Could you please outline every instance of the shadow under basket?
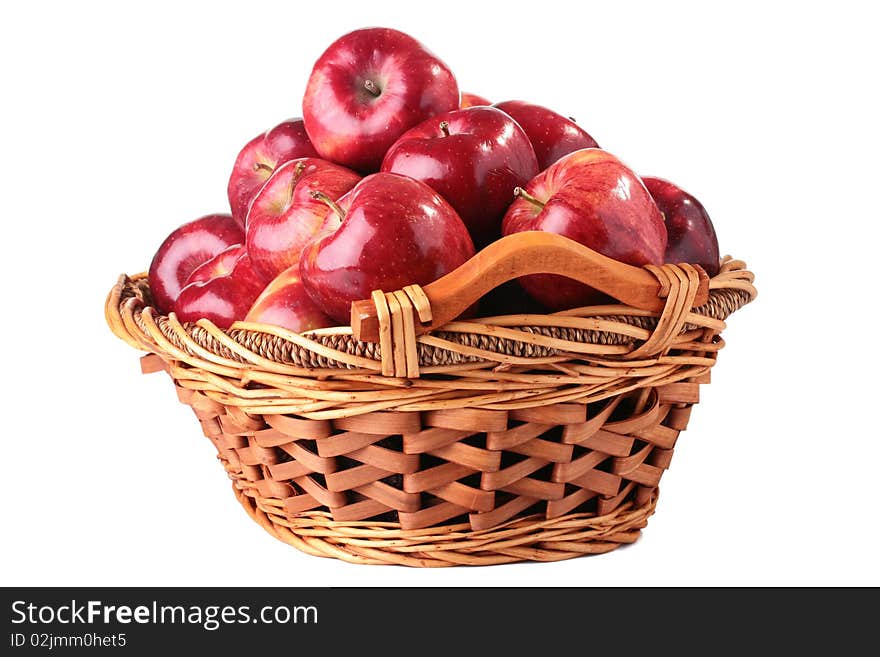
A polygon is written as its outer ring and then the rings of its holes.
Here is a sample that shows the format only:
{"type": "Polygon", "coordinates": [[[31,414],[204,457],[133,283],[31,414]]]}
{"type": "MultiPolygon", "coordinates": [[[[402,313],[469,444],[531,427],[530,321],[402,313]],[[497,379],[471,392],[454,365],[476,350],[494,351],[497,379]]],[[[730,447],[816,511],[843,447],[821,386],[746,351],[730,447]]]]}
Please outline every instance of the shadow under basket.
{"type": "Polygon", "coordinates": [[[564,238],[546,233],[522,233],[492,243],[455,271],[423,288],[413,285],[354,304],[351,325],[298,334],[270,325],[237,323],[225,331],[206,321],[185,324],[154,310],[146,275],[122,276],[107,297],[106,318],[113,333],[143,352],[143,372],[165,371],[173,378],[179,400],[191,407],[233,483],[234,494],[250,516],[272,535],[306,553],[363,564],[394,564],[423,567],[559,560],[605,552],[637,540],[657,505],[659,483],[724,341],[719,337],[729,315],[756,297],[752,276],[743,262],[726,258],[714,278],[691,264],[633,267],[609,259],[564,238]],[[455,319],[476,302],[515,277],[537,273],[563,275],[591,285],[616,301],[561,312],[455,319]]]}

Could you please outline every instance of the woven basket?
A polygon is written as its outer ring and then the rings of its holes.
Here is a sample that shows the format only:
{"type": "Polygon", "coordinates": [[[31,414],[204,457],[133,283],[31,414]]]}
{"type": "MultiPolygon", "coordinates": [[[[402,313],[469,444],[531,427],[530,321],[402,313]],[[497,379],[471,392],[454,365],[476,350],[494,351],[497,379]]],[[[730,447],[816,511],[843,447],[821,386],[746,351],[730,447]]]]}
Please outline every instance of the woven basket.
{"type": "Polygon", "coordinates": [[[191,407],[231,479],[236,497],[252,517],[272,535],[309,554],[364,564],[388,563],[422,567],[558,560],[606,552],[637,539],[657,504],[658,484],[720,350],[725,318],[757,295],[743,262],[725,258],[720,273],[709,279],[701,269],[687,264],[637,268],[614,261],[563,237],[534,232],[509,236],[489,245],[458,269],[430,285],[383,293],[352,306],[352,325],[298,334],[270,325],[237,323],[224,332],[206,320],[186,325],[153,310],[146,275],[121,276],[106,300],[106,318],[115,335],[148,354],[141,359],[143,372],[164,370],[174,379],[179,400],[191,407]],[[546,314],[526,314],[455,320],[487,292],[519,276],[538,273],[563,275],[589,284],[620,302],[546,314]]]}

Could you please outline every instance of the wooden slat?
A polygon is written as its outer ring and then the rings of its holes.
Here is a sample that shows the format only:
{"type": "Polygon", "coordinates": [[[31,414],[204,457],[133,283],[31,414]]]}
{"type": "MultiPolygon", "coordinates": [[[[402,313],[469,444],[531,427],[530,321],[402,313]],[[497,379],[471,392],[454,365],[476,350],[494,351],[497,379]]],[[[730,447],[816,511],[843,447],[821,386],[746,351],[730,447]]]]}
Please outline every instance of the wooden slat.
{"type": "Polygon", "coordinates": [[[473,433],[482,432],[501,431],[507,429],[508,416],[506,411],[468,408],[452,408],[425,412],[423,422],[425,426],[440,427],[468,431],[473,433]]]}
{"type": "Polygon", "coordinates": [[[432,468],[403,476],[403,489],[408,492],[424,492],[463,478],[476,472],[476,470],[454,463],[446,463],[432,468]]]}
{"type": "Polygon", "coordinates": [[[573,445],[567,445],[556,443],[537,438],[527,442],[511,447],[510,451],[527,456],[531,456],[543,459],[550,462],[561,463],[566,463],[570,461],[573,453],[573,445]]]}
{"type": "Polygon", "coordinates": [[[547,424],[542,424],[528,423],[502,431],[487,433],[487,449],[500,450],[508,449],[533,439],[543,434],[554,426],[547,424]]]}
{"type": "Polygon", "coordinates": [[[374,434],[386,436],[419,432],[422,427],[419,413],[408,412],[380,411],[331,420],[333,425],[339,430],[374,434]]]}
{"type": "Polygon", "coordinates": [[[329,490],[343,492],[354,488],[389,476],[394,473],[369,465],[363,465],[351,468],[326,475],[327,486],[329,490]]]}
{"type": "Polygon", "coordinates": [[[506,486],[519,479],[526,476],[547,465],[549,461],[542,459],[532,457],[503,469],[496,472],[487,472],[483,473],[481,478],[480,487],[485,490],[497,490],[506,486]]]}
{"type": "Polygon", "coordinates": [[[433,427],[411,434],[407,434],[403,436],[403,452],[409,454],[421,454],[437,448],[445,446],[473,435],[476,432],[451,429],[439,427],[433,427]]]}
{"type": "Polygon", "coordinates": [[[517,480],[499,490],[513,494],[537,499],[548,500],[558,500],[563,498],[566,484],[542,481],[537,479],[527,477],[517,480]]]}
{"type": "Polygon", "coordinates": [[[332,428],[329,421],[323,420],[310,420],[302,418],[294,418],[283,415],[270,415],[264,415],[264,420],[269,426],[291,437],[291,439],[314,439],[326,437],[332,434],[332,428]]]}
{"type": "Polygon", "coordinates": [[[436,505],[422,509],[414,513],[399,512],[399,521],[403,530],[420,529],[426,527],[431,527],[451,518],[467,513],[470,509],[444,501],[436,505]]]}
{"type": "Polygon", "coordinates": [[[430,454],[437,457],[485,472],[494,472],[500,468],[501,458],[501,452],[482,449],[461,443],[454,443],[431,451],[430,454]]]}
{"type": "Polygon", "coordinates": [[[344,432],[316,440],[318,454],[323,457],[332,457],[346,455],[355,450],[371,445],[381,439],[374,434],[361,433],[355,432],[344,432]]]}
{"type": "Polygon", "coordinates": [[[587,420],[587,407],[583,404],[562,403],[514,410],[510,411],[510,419],[525,422],[558,425],[580,424],[587,420]]]}
{"type": "Polygon", "coordinates": [[[382,514],[392,510],[386,505],[378,501],[371,499],[368,499],[330,509],[334,521],[343,522],[362,520],[382,514]]]}

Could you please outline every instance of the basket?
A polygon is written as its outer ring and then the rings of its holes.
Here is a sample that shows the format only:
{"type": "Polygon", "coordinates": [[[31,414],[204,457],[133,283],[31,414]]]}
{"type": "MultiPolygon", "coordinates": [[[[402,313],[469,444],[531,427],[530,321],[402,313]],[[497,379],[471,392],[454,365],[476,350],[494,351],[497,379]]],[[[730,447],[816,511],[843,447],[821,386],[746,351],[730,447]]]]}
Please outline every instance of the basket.
{"type": "Polygon", "coordinates": [[[309,554],[364,564],[394,564],[423,567],[559,560],[609,551],[637,540],[657,505],[658,485],[721,348],[725,318],[756,297],[752,275],[741,261],[726,258],[714,278],[692,264],[634,267],[610,259],[559,235],[528,231],[493,242],[453,272],[428,285],[375,293],[352,307],[352,325],[297,334],[275,326],[239,322],[224,331],[205,320],[184,324],[153,309],[146,275],[121,276],[106,300],[106,319],[115,335],[148,354],[141,359],[143,372],[165,371],[173,378],[179,400],[191,407],[232,481],[234,494],[250,516],[273,536],[309,554]],[[538,273],[561,275],[592,285],[615,301],[561,312],[457,319],[490,291],[518,277],[538,273]]]}

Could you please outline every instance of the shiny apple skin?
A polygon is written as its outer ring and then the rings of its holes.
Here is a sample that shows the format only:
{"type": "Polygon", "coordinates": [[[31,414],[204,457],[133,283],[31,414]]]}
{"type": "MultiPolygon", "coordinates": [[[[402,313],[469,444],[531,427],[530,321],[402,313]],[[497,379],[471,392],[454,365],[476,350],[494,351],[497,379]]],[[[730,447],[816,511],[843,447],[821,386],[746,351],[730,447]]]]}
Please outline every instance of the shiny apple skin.
{"type": "Polygon", "coordinates": [[[266,286],[246,315],[243,321],[275,325],[299,333],[334,325],[332,321],[318,308],[306,291],[299,273],[299,262],[283,271],[266,286]]]}
{"type": "Polygon", "coordinates": [[[353,301],[369,298],[373,290],[395,291],[411,284],[426,285],[459,266],[474,254],[474,247],[466,227],[449,203],[432,189],[420,181],[390,173],[378,173],[366,177],[337,203],[346,214],[343,220],[330,210],[321,232],[305,249],[300,264],[300,271],[308,293],[320,308],[336,322],[347,325],[350,321],[350,306],[353,301]]]}
{"type": "MultiPolygon", "coordinates": [[[[531,230],[542,230],[563,235],[607,256],[631,265],[663,264],[667,238],[661,213],[640,178],[613,155],[600,149],[584,149],[567,155],[532,180],[525,190],[544,204],[543,210],[523,198],[518,198],[510,207],[503,221],[504,235],[531,230]]],[[[525,290],[540,303],[555,311],[601,302],[605,298],[593,288],[563,277],[551,275],[534,275],[519,279],[525,290]]]]}
{"type": "Polygon", "coordinates": [[[545,107],[517,100],[499,102],[493,106],[507,113],[517,121],[528,136],[535,150],[540,170],[544,170],[567,154],[585,148],[598,148],[597,142],[585,131],[572,120],[545,107]]]}
{"type": "Polygon", "coordinates": [[[283,122],[250,140],[240,151],[234,164],[227,186],[227,193],[233,217],[244,230],[249,206],[254,197],[275,169],[283,163],[293,159],[305,157],[317,157],[317,152],[308,137],[301,118],[294,118],[283,122]]]}
{"type": "Polygon", "coordinates": [[[488,106],[492,105],[491,101],[480,95],[467,92],[461,92],[460,105],[459,104],[460,109],[465,109],[469,107],[480,106],[488,106]]]}
{"type": "Polygon", "coordinates": [[[184,287],[194,282],[202,282],[231,273],[237,262],[246,252],[246,248],[244,244],[232,246],[219,253],[195,269],[193,271],[185,281],[184,287]]]}
{"type": "Polygon", "coordinates": [[[704,207],[695,197],[668,180],[660,178],[643,176],[642,180],[663,214],[668,236],[665,259],[669,263],[687,263],[700,265],[710,276],[717,275],[720,265],[720,255],[718,241],[714,226],[708,213],[704,207]]]}
{"type": "MultiPolygon", "coordinates": [[[[249,256],[240,246],[234,246],[229,250],[235,250],[239,256],[227,273],[204,280],[195,280],[185,286],[178,296],[173,309],[180,322],[195,322],[202,318],[210,320],[219,328],[226,329],[235,321],[243,320],[256,299],[266,286],[266,282],[252,267],[249,256]]],[[[220,271],[226,271],[229,263],[225,261],[221,263],[209,261],[203,267],[220,271]]],[[[214,259],[224,260],[225,253],[219,253],[214,259]]]]}
{"type": "Polygon", "coordinates": [[[155,253],[148,272],[148,281],[156,309],[165,315],[172,309],[174,302],[193,270],[229,247],[244,242],[244,234],[241,228],[229,214],[209,214],[182,225],[167,236],[155,253]]]}
{"type": "Polygon", "coordinates": [[[467,226],[477,249],[500,237],[501,221],[513,198],[513,190],[518,186],[523,186],[538,173],[538,163],[530,141],[520,126],[502,110],[483,106],[449,112],[433,117],[404,133],[387,152],[382,165],[382,171],[406,175],[426,183],[450,203],[467,226]],[[441,130],[441,123],[448,123],[448,135],[441,130]]]}
{"type": "Polygon", "coordinates": [[[312,191],[321,191],[335,201],[355,186],[362,178],[351,170],[321,159],[313,158],[301,158],[284,163],[278,167],[253,200],[247,219],[246,240],[247,249],[254,267],[266,280],[271,280],[291,266],[299,263],[303,247],[315,234],[320,227],[327,213],[327,205],[311,196],[312,191]]]}
{"type": "Polygon", "coordinates": [[[386,151],[403,132],[430,117],[459,107],[460,96],[456,80],[448,66],[416,40],[404,33],[389,28],[368,28],[347,33],[329,46],[316,62],[309,78],[302,105],[306,130],[320,156],[364,174],[377,172],[386,151]],[[376,87],[378,97],[364,88],[367,79],[376,87]]]}

